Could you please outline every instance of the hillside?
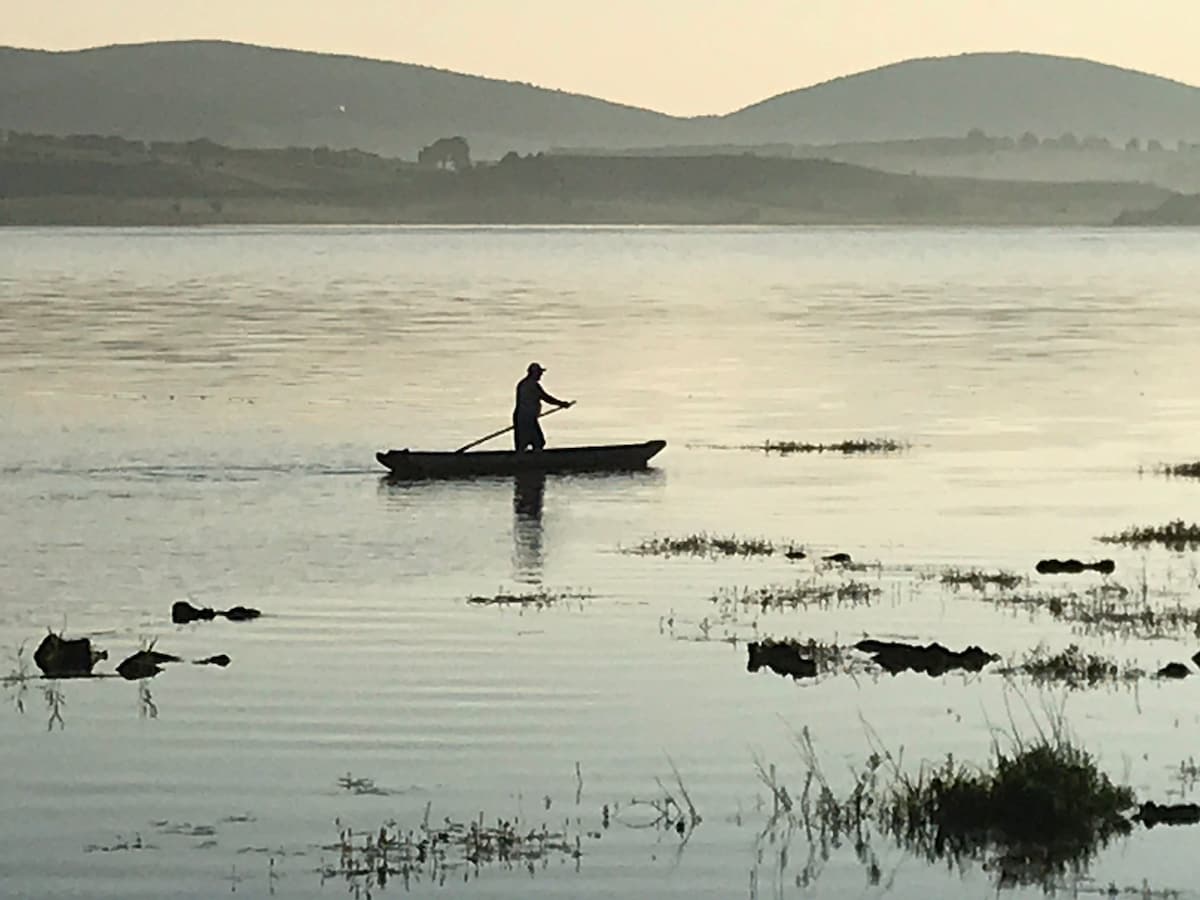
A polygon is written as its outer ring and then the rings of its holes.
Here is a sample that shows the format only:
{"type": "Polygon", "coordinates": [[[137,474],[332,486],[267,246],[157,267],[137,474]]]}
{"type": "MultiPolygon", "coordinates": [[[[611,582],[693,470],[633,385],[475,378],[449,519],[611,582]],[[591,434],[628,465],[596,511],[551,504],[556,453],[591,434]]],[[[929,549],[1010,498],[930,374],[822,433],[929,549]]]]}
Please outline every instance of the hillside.
{"type": "Polygon", "coordinates": [[[360,149],[413,159],[420,148],[440,136],[466,134],[477,156],[497,158],[509,150],[531,151],[564,139],[589,143],[630,140],[657,142],[673,140],[681,122],[668,116],[572,94],[401,63],[268,48],[224,42],[196,41],[113,46],[74,52],[51,52],[0,48],[0,129],[37,133],[119,135],[143,140],[182,141],[200,138],[241,147],[323,146],[360,149]]]}
{"type": "Polygon", "coordinates": [[[976,127],[990,134],[1018,137],[1027,131],[1042,137],[1057,137],[1069,132],[1082,139],[1091,135],[1122,143],[1132,137],[1170,142],[1200,140],[1200,88],[1087,60],[1015,52],[973,54],[906,61],[779,95],[713,121],[716,133],[726,139],[751,135],[755,141],[803,143],[877,141],[961,135],[976,127]]]}
{"type": "Polygon", "coordinates": [[[438,136],[465,135],[476,158],[497,159],[510,150],[524,153],[553,147],[615,149],[628,147],[845,143],[965,135],[971,128],[1015,139],[1027,131],[1044,138],[1064,135],[1104,137],[1122,147],[1127,139],[1200,142],[1200,88],[1089,61],[1022,53],[978,54],[903,62],[773,97],[729,115],[683,119],[579,95],[406,64],[212,41],[188,41],[116,46],[71,52],[50,52],[0,48],[0,130],[60,134],[113,134],[145,140],[180,141],[202,138],[239,147],[322,146],[359,149],[409,159],[438,136]]]}
{"type": "Polygon", "coordinates": [[[507,154],[498,164],[478,164],[460,171],[424,166],[361,152],[311,148],[268,150],[233,149],[205,141],[148,144],[116,138],[63,138],[16,134],[0,147],[0,225],[154,225],[282,223],[929,224],[1107,224],[1124,211],[1147,211],[1162,204],[1168,192],[1142,184],[1045,184],[897,175],[827,160],[763,158],[743,154],[679,157],[560,156],[507,154]]]}

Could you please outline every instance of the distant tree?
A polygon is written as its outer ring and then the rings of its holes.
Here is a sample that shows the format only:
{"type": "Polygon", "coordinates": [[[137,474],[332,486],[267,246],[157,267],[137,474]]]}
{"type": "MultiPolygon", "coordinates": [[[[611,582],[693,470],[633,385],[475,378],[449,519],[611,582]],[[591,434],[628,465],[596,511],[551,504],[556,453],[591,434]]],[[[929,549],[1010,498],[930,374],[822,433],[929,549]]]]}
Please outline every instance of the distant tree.
{"type": "Polygon", "coordinates": [[[457,173],[471,168],[471,162],[468,142],[461,136],[440,138],[418,152],[418,164],[429,167],[443,168],[452,167],[457,173]]]}
{"type": "Polygon", "coordinates": [[[1111,149],[1111,144],[1107,138],[1092,135],[1088,135],[1082,141],[1081,146],[1086,150],[1106,150],[1111,149]]]}
{"type": "Polygon", "coordinates": [[[1150,152],[1162,152],[1164,148],[1161,142],[1157,139],[1151,139],[1147,142],[1146,149],[1150,152]]]}
{"type": "Polygon", "coordinates": [[[1073,150],[1079,148],[1079,142],[1076,136],[1070,132],[1066,132],[1060,137],[1058,142],[1061,147],[1065,149],[1069,149],[1073,150]]]}
{"type": "Polygon", "coordinates": [[[1129,152],[1138,152],[1141,148],[1141,141],[1136,137],[1131,137],[1126,143],[1124,149],[1129,152]]]}
{"type": "Polygon", "coordinates": [[[966,137],[966,141],[968,148],[973,150],[986,149],[990,146],[990,140],[984,131],[978,127],[974,127],[969,130],[966,137]]]}
{"type": "Polygon", "coordinates": [[[1039,139],[1036,134],[1030,131],[1025,131],[1019,139],[1018,146],[1024,150],[1036,149],[1040,143],[1039,139]]]}

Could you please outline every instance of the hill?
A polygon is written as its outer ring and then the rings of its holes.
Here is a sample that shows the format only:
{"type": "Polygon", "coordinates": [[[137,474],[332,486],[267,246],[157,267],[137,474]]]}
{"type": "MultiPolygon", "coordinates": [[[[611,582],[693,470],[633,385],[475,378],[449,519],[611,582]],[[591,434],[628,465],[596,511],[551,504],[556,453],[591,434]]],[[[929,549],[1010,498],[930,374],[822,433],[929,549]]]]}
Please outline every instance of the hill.
{"type": "Polygon", "coordinates": [[[972,129],[1015,138],[1028,131],[1040,136],[1102,137],[1122,145],[1129,139],[1200,142],[1200,89],[1157,77],[1084,60],[1021,53],[975,54],[903,62],[783,94],[727,115],[685,119],[574,94],[401,63],[210,41],[186,41],[114,46],[66,53],[0,48],[0,130],[57,134],[112,134],[144,140],[181,141],[203,138],[239,147],[322,146],[359,149],[409,159],[438,136],[465,135],[476,158],[497,159],[510,149],[523,153],[559,146],[601,148],[867,142],[965,134],[972,129]]]}
{"type": "Polygon", "coordinates": [[[466,134],[477,156],[496,158],[509,150],[528,152],[570,138],[572,142],[598,143],[629,137],[652,142],[673,140],[681,121],[658,113],[573,94],[408,64],[211,41],[185,41],[113,46],[68,53],[0,48],[0,129],[38,133],[116,135],[144,140],[181,141],[203,138],[227,145],[247,147],[323,146],[360,149],[413,159],[421,147],[442,136],[466,134]]]}
{"type": "Polygon", "coordinates": [[[1200,141],[1200,89],[1167,79],[1086,60],[1027,53],[1005,53],[978,53],[902,62],[779,95],[720,118],[713,125],[724,138],[752,135],[756,142],[820,143],[898,140],[937,136],[960,136],[975,128],[990,134],[1016,137],[1028,132],[1047,138],[1070,133],[1081,139],[1092,136],[1123,143],[1129,140],[1200,141]]]}

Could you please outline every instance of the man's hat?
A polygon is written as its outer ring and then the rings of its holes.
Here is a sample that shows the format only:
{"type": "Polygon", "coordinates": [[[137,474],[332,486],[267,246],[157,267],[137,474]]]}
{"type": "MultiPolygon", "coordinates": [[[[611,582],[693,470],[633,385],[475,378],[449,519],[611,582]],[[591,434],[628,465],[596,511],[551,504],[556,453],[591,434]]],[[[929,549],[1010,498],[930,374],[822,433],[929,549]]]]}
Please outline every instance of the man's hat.
{"type": "Polygon", "coordinates": [[[530,364],[527,368],[527,372],[531,374],[536,372],[541,373],[546,371],[544,367],[539,364],[535,362],[530,364]]]}

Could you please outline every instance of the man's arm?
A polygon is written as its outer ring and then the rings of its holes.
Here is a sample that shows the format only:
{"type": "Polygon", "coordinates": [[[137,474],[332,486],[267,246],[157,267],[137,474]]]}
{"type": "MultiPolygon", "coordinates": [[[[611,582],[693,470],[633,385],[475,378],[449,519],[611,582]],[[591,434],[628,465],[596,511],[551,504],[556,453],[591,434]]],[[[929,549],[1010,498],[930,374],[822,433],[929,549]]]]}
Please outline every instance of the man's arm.
{"type": "Polygon", "coordinates": [[[545,389],[538,385],[539,395],[540,399],[559,407],[566,407],[572,405],[572,402],[561,400],[550,395],[545,389]]]}

